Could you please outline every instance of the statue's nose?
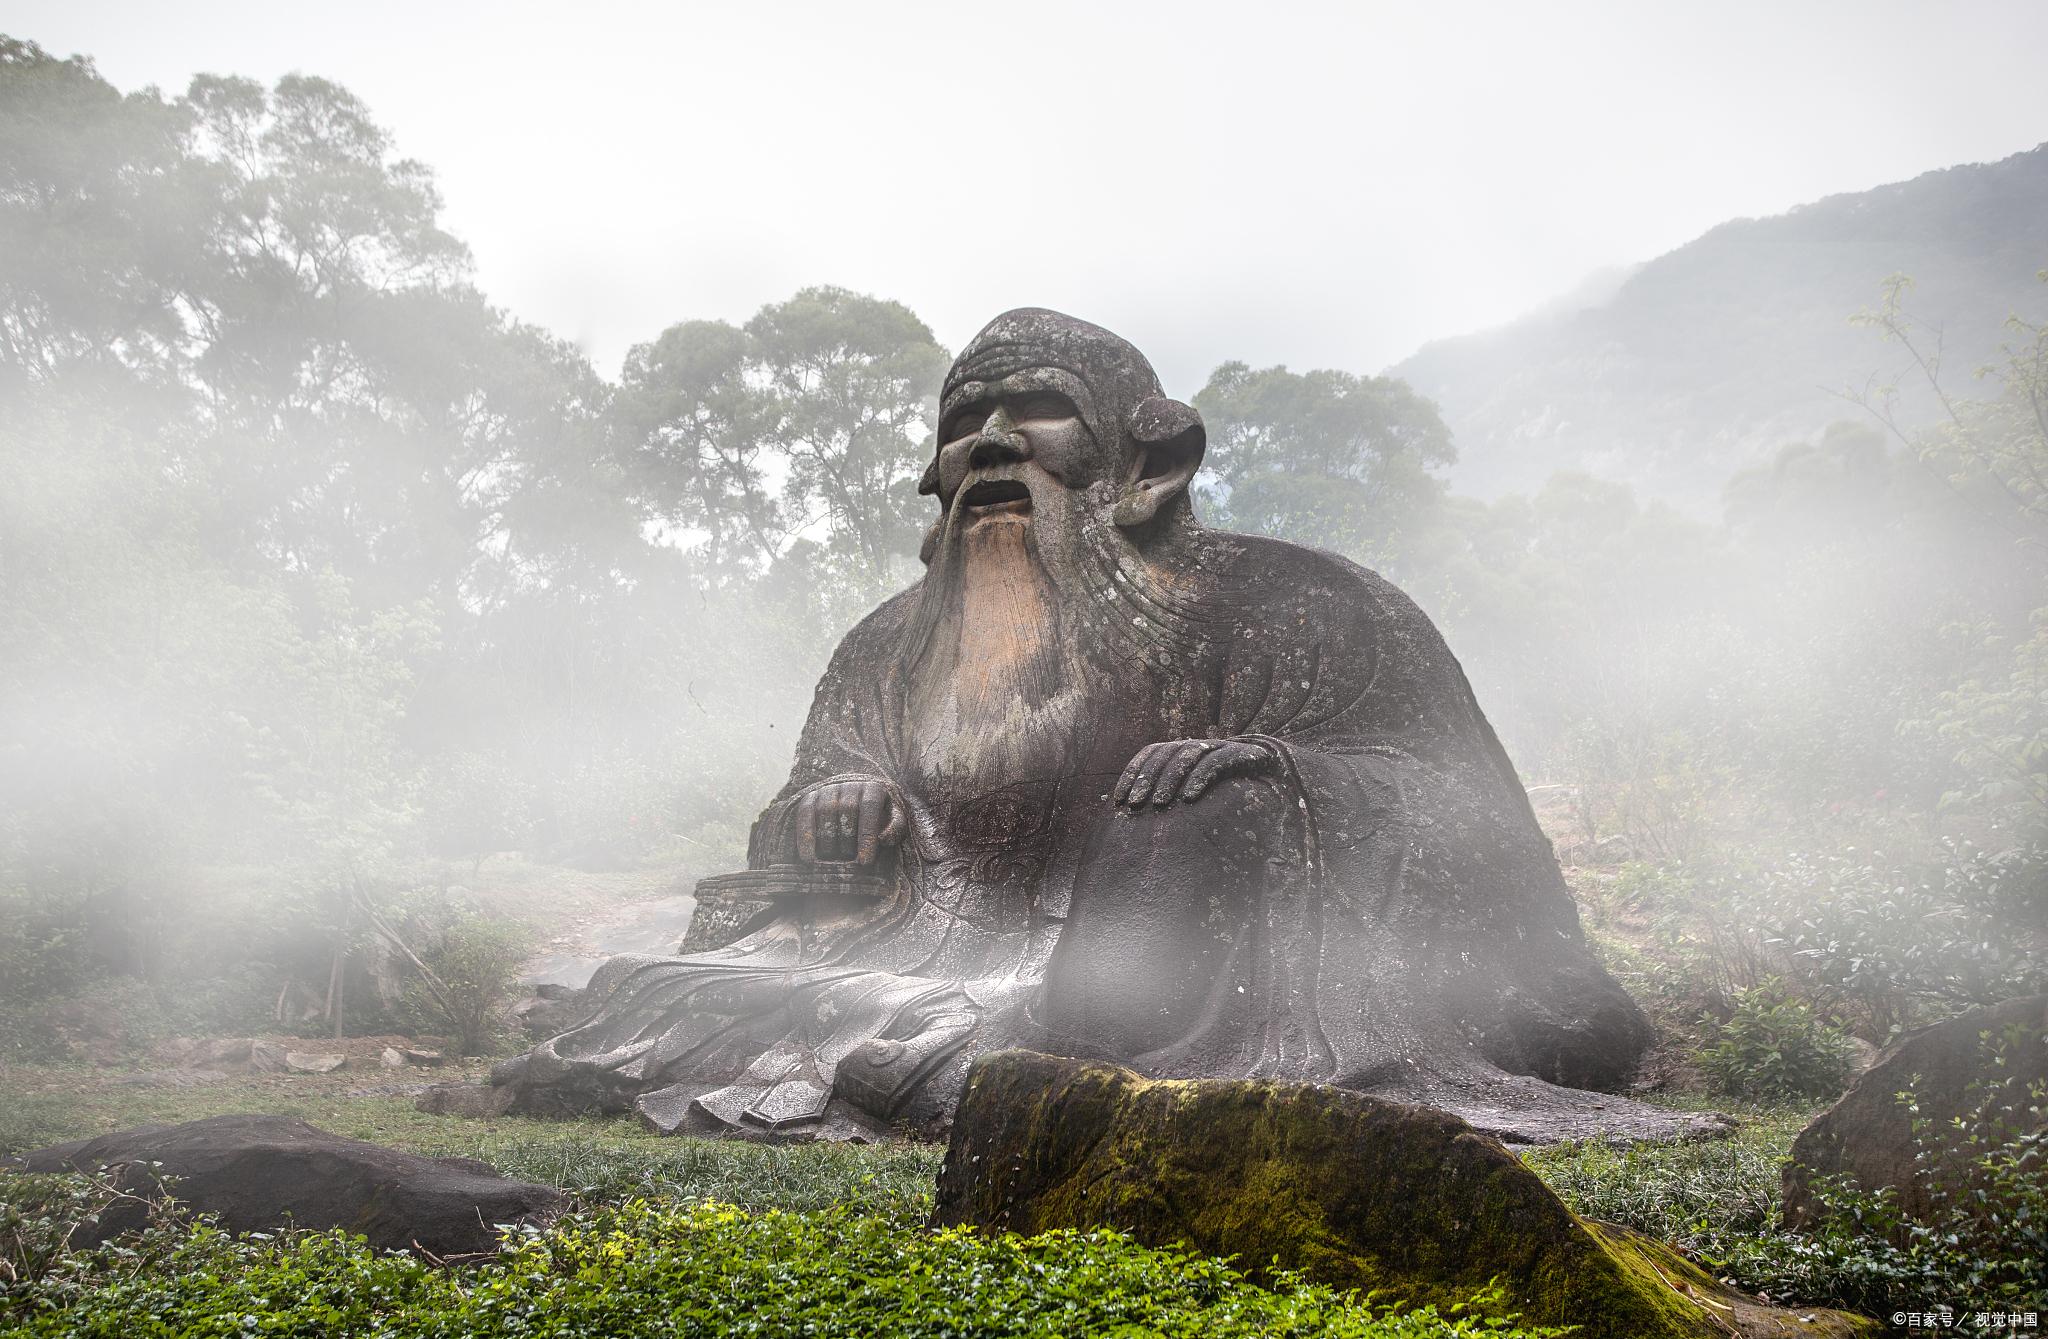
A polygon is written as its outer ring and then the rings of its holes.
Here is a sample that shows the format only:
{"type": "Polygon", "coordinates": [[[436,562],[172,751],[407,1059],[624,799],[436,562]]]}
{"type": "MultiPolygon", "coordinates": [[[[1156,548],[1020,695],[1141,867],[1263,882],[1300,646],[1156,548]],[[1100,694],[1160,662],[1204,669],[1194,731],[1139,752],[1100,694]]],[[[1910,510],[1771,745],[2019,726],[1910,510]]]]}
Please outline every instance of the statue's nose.
{"type": "Polygon", "coordinates": [[[1002,409],[998,408],[986,422],[970,450],[969,468],[984,467],[1004,463],[1028,460],[1032,453],[1028,439],[1015,429],[1014,425],[1002,409]]]}

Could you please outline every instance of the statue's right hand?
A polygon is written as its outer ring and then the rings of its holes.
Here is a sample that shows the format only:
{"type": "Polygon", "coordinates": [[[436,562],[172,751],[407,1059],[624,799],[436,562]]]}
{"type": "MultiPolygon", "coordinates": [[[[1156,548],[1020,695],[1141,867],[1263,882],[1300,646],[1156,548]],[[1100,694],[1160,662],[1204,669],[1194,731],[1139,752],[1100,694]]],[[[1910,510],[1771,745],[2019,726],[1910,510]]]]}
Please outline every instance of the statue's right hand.
{"type": "Polygon", "coordinates": [[[873,777],[841,777],[814,784],[799,795],[794,818],[798,860],[807,863],[828,862],[872,865],[881,849],[901,841],[907,827],[903,807],[888,783],[873,777]]]}

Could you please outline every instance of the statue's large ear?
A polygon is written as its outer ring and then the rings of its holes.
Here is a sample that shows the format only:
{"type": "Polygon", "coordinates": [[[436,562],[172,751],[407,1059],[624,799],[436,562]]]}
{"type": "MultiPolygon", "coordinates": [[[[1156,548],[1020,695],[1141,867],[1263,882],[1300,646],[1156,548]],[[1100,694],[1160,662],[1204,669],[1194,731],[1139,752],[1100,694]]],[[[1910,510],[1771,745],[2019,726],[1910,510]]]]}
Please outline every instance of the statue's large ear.
{"type": "Polygon", "coordinates": [[[1142,402],[1132,413],[1127,428],[1140,453],[1131,482],[1114,508],[1113,523],[1126,528],[1143,525],[1153,519],[1170,501],[1185,494],[1202,462],[1207,438],[1199,413],[1189,405],[1162,397],[1151,397],[1142,402]]]}

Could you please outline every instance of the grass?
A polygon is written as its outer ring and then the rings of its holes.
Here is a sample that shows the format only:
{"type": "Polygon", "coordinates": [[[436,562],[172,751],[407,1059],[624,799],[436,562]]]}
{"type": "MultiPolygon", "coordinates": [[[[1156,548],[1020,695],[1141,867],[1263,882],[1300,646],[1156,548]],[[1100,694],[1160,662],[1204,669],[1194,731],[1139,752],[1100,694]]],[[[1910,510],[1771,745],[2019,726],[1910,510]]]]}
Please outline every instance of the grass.
{"type": "Polygon", "coordinates": [[[1602,1144],[1568,1144],[1530,1150],[1522,1158],[1576,1213],[1629,1226],[1690,1251],[1710,1252],[1732,1234],[1772,1232],[1781,1202],[1780,1173],[1792,1141],[1813,1114],[1804,1108],[1735,1108],[1741,1124],[1729,1138],[1682,1143],[1636,1145],[1621,1149],[1602,1144]]]}
{"type": "MultiPolygon", "coordinates": [[[[377,1142],[427,1156],[467,1156],[485,1161],[508,1175],[565,1188],[593,1204],[620,1204],[637,1197],[658,1201],[719,1202],[754,1209],[816,1210],[838,1205],[904,1222],[926,1216],[943,1148],[917,1142],[875,1147],[821,1144],[771,1146],[655,1135],[630,1118],[561,1121],[508,1116],[485,1121],[419,1113],[407,1095],[350,1096],[362,1076],[245,1076],[197,1089],[118,1087],[88,1069],[13,1067],[0,1080],[0,1155],[148,1123],[173,1123],[229,1113],[252,1112],[296,1116],[342,1136],[377,1142]]],[[[452,1078],[481,1078],[482,1065],[450,1072],[452,1078]]]]}
{"type": "MultiPolygon", "coordinates": [[[[238,1111],[297,1116],[333,1132],[427,1155],[476,1157],[515,1177],[562,1187],[597,1205],[634,1200],[729,1203],[751,1209],[819,1210],[837,1205],[906,1222],[926,1216],[943,1149],[930,1144],[771,1146],[655,1135],[630,1118],[554,1120],[508,1116],[483,1121],[420,1113],[407,1095],[350,1095],[366,1081],[346,1071],[327,1076],[241,1076],[204,1088],[117,1087],[104,1072],[72,1067],[13,1067],[0,1077],[0,1155],[146,1123],[171,1123],[238,1111]]],[[[1596,1143],[1528,1150],[1523,1159],[1579,1214],[1621,1223],[1691,1250],[1708,1249],[1735,1233],[1769,1231],[1779,1204],[1779,1171],[1792,1139],[1809,1117],[1804,1109],[1736,1108],[1742,1124],[1730,1139],[1616,1148],[1596,1143]]],[[[450,1079],[480,1080],[487,1066],[477,1063],[443,1072],[450,1079]]]]}

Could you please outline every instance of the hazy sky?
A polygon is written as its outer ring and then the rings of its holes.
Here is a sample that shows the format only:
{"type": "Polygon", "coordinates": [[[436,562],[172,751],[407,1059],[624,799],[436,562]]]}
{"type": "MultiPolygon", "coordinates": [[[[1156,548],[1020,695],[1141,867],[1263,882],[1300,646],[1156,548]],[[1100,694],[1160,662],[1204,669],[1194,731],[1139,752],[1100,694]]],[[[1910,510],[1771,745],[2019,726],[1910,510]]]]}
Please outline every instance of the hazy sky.
{"type": "Polygon", "coordinates": [[[1501,322],[1575,285],[1592,270],[1658,255],[1715,224],[1965,161],[1992,160],[2048,140],[2048,3],[1899,2],[1354,4],[1228,3],[555,3],[178,3],[8,0],[0,29],[63,54],[89,53],[115,84],[181,90],[192,73],[319,74],[350,86],[442,182],[450,227],[473,246],[483,289],[519,316],[582,342],[609,374],[627,347],[686,317],[740,318],[806,284],[834,283],[908,302],[956,349],[986,318],[1011,305],[1052,305],[1112,326],[1152,353],[1171,389],[1186,394],[1223,358],[1376,371],[1427,340],[1501,322]]]}

